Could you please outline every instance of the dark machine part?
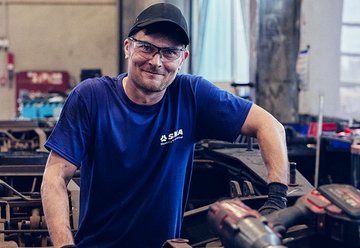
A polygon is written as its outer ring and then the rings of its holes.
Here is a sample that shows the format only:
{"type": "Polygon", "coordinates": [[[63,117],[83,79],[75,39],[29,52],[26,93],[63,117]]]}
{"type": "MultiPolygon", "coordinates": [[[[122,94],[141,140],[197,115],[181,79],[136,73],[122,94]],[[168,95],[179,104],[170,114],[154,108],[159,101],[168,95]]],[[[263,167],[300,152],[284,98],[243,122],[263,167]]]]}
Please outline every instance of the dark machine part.
{"type": "Polygon", "coordinates": [[[55,124],[55,120],[49,120],[27,120],[5,121],[0,121],[0,152],[5,153],[4,156],[6,156],[6,153],[19,152],[30,152],[41,151],[46,152],[44,145],[45,142],[55,124]]]}
{"type": "MultiPolygon", "coordinates": [[[[353,168],[353,154],[352,145],[356,139],[356,135],[346,135],[352,128],[357,129],[357,126],[349,128],[347,123],[342,125],[343,121],[338,119],[324,118],[323,129],[323,133],[320,140],[320,150],[318,174],[318,185],[335,184],[350,184],[356,186],[353,179],[358,170],[353,168]],[[341,133],[345,133],[344,137],[341,133]],[[345,132],[346,128],[349,130],[345,132]]],[[[286,135],[288,157],[290,161],[297,163],[297,170],[301,172],[310,183],[315,183],[315,179],[316,149],[317,145],[316,132],[317,128],[313,128],[313,124],[317,124],[315,118],[309,117],[303,117],[302,123],[310,123],[310,125],[300,124],[284,124],[286,135]]]]}
{"type": "MultiPolygon", "coordinates": [[[[32,120],[30,121],[20,120],[14,121],[0,121],[0,247],[52,247],[42,207],[40,191],[43,173],[48,155],[43,146],[46,139],[55,124],[54,120],[32,120]]],[[[79,208],[79,185],[74,181],[78,179],[80,174],[78,170],[68,185],[70,211],[71,209],[70,218],[71,229],[75,232],[78,226],[79,208]]]]}
{"type": "Polygon", "coordinates": [[[192,247],[188,244],[189,240],[185,239],[178,238],[176,239],[172,239],[168,240],[163,244],[161,248],[190,248],[192,247]]]}
{"type": "Polygon", "coordinates": [[[218,202],[217,202],[210,206],[208,213],[208,220],[214,231],[219,235],[223,245],[226,247],[239,248],[265,248],[286,247],[281,245],[281,241],[279,237],[270,227],[266,225],[265,220],[258,212],[248,207],[237,198],[218,202]]]}
{"type": "Polygon", "coordinates": [[[293,186],[297,186],[296,175],[296,162],[290,162],[289,165],[289,185],[293,186]]]}
{"type": "Polygon", "coordinates": [[[45,219],[42,212],[42,207],[39,189],[39,177],[32,177],[32,180],[17,180],[17,177],[8,176],[2,177],[4,180],[0,180],[1,195],[0,198],[0,215],[1,219],[0,230],[0,243],[14,242],[21,247],[41,247],[50,245],[45,219]],[[4,181],[5,179],[8,183],[4,181]]]}
{"type": "MultiPolygon", "coordinates": [[[[49,236],[41,202],[40,188],[44,166],[40,167],[40,165],[35,166],[31,165],[12,165],[0,165],[0,248],[3,243],[10,242],[14,242],[20,247],[48,247],[52,245],[49,236]],[[29,169],[25,170],[27,166],[29,169]]],[[[78,202],[79,196],[79,188],[74,181],[70,181],[68,185],[70,209],[71,209],[70,218],[71,229],[75,231],[78,225],[78,212],[79,206],[78,202]]]]}
{"type": "Polygon", "coordinates": [[[310,192],[299,199],[294,206],[270,214],[267,218],[271,224],[273,229],[281,234],[285,234],[289,227],[296,225],[305,224],[316,234],[328,237],[335,241],[345,244],[345,247],[360,247],[360,192],[353,186],[341,184],[330,184],[321,186],[317,189],[310,192]]]}
{"type": "MultiPolygon", "coordinates": [[[[203,247],[211,242],[215,242],[219,239],[211,230],[208,224],[207,217],[207,213],[209,206],[220,199],[226,199],[239,197],[246,205],[253,209],[258,209],[264,204],[267,199],[267,170],[262,159],[259,149],[255,140],[250,151],[248,147],[245,137],[243,137],[243,143],[229,143],[213,140],[204,140],[196,145],[195,153],[195,157],[190,188],[182,226],[181,237],[188,239],[192,247],[203,247]]],[[[288,186],[288,206],[292,206],[298,198],[304,195],[315,188],[304,178],[302,174],[295,169],[295,183],[288,186]]]]}
{"type": "Polygon", "coordinates": [[[208,211],[208,219],[212,228],[220,238],[225,247],[241,248],[272,247],[294,247],[291,242],[294,237],[289,236],[289,230],[297,226],[306,226],[307,231],[306,236],[315,235],[319,238],[320,242],[311,247],[319,247],[322,241],[321,237],[330,237],[331,243],[325,245],[325,247],[360,247],[360,193],[354,186],[339,184],[331,184],[321,186],[316,190],[310,192],[297,200],[296,204],[291,207],[277,211],[265,217],[261,217],[258,212],[248,207],[238,198],[219,201],[211,205],[208,211]]]}
{"type": "Polygon", "coordinates": [[[0,245],[11,242],[16,244],[20,247],[42,247],[50,245],[45,219],[42,212],[42,207],[40,193],[41,178],[44,167],[44,158],[43,153],[39,154],[35,152],[25,151],[13,151],[13,152],[0,153],[0,245]]]}
{"type": "MultiPolygon", "coordinates": [[[[253,148],[249,151],[247,144],[239,143],[230,143],[215,141],[207,141],[203,146],[202,155],[206,158],[213,161],[216,166],[221,167],[228,171],[229,174],[242,185],[247,184],[243,182],[250,182],[255,193],[254,195],[267,195],[267,169],[261,156],[260,151],[256,143],[253,144],[253,148]]],[[[289,206],[293,205],[297,199],[310,191],[314,188],[306,178],[298,171],[294,162],[289,162],[289,172],[290,172],[288,185],[289,189],[288,188],[289,206]]]]}

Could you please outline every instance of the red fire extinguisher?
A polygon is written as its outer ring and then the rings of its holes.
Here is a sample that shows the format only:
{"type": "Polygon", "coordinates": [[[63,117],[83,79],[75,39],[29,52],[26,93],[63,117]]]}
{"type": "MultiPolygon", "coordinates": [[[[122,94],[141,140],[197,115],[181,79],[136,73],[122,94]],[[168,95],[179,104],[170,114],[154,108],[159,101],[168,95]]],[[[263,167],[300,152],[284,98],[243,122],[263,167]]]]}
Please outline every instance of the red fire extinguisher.
{"type": "Polygon", "coordinates": [[[10,89],[12,87],[12,83],[14,78],[14,54],[12,52],[8,52],[7,55],[7,67],[8,79],[8,83],[10,89]]]}

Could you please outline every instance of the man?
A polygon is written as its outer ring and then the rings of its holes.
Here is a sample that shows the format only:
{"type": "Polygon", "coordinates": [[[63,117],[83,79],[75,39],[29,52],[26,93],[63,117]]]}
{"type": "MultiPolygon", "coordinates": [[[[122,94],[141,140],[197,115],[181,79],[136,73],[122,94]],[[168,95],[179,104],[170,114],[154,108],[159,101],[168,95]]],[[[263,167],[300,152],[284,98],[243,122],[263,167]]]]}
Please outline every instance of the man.
{"type": "Polygon", "coordinates": [[[41,193],[45,215],[54,247],[80,247],[160,247],[168,239],[179,237],[184,207],[186,201],[193,160],[194,143],[203,139],[215,139],[234,141],[240,133],[257,137],[264,161],[268,169],[269,199],[263,208],[265,211],[286,207],[287,159],[284,128],[277,120],[259,106],[221,90],[203,78],[195,76],[178,74],[178,70],[190,54],[186,47],[189,43],[187,24],[179,9],[172,5],[163,3],[150,6],[139,15],[124,42],[125,56],[128,60],[128,72],[115,78],[107,77],[84,80],[69,95],[59,120],[45,146],[51,150],[44,173],[41,193]],[[68,200],[66,186],[78,167],[81,177],[79,228],[74,240],[70,230],[68,200]]]}

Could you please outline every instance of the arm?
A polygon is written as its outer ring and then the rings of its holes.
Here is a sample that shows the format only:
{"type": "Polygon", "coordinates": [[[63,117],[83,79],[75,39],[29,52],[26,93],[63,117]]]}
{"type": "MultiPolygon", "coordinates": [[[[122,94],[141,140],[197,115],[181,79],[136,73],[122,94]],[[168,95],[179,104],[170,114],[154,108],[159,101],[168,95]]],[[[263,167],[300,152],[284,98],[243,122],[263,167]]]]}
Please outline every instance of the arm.
{"type": "Polygon", "coordinates": [[[73,236],[70,229],[69,212],[69,207],[67,187],[66,186],[76,171],[77,167],[53,152],[51,151],[44,171],[42,184],[41,187],[41,195],[44,212],[50,236],[52,240],[54,247],[60,247],[65,245],[74,244],[73,236]]]}
{"type": "Polygon", "coordinates": [[[281,123],[276,120],[271,114],[255,104],[253,104],[246,119],[241,131],[243,134],[256,137],[260,147],[261,154],[268,171],[268,182],[279,182],[287,186],[288,168],[288,163],[285,130],[281,123]]]}

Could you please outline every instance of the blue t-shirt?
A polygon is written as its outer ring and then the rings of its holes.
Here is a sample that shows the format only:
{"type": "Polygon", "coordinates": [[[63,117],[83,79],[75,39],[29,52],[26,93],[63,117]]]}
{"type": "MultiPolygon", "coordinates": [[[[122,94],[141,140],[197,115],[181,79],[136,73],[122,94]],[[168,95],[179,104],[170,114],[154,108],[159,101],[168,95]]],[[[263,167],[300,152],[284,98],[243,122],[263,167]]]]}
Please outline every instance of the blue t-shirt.
{"type": "Polygon", "coordinates": [[[228,141],[234,141],[238,135],[248,113],[252,103],[219,89],[203,78],[190,75],[177,75],[173,83],[168,87],[162,100],[153,106],[137,105],[127,97],[121,83],[126,74],[122,74],[115,78],[107,77],[88,79],[80,83],[70,94],[64,106],[59,120],[45,146],[80,168],[80,206],[79,229],[75,236],[75,241],[79,247],[150,247],[159,248],[167,239],[179,237],[185,203],[187,198],[193,159],[194,143],[203,139],[216,139],[228,141]]]}

